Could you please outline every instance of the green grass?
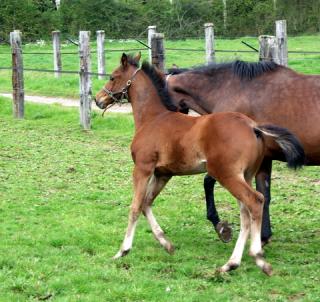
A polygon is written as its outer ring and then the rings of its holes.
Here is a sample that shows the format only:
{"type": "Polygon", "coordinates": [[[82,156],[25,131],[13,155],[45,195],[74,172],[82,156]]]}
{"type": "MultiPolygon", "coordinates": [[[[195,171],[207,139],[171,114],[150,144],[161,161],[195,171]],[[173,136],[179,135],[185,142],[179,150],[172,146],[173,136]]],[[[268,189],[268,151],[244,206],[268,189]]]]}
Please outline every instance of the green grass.
{"type": "MultiPolygon", "coordinates": [[[[131,115],[106,114],[104,118],[95,114],[93,118],[93,129],[88,132],[82,131],[78,123],[78,112],[74,109],[51,106],[27,104],[25,120],[13,120],[10,101],[0,97],[0,239],[0,301],[34,301],[46,299],[53,301],[281,301],[320,301],[320,264],[319,251],[320,237],[319,202],[320,186],[319,171],[318,167],[309,167],[297,172],[287,170],[283,164],[275,164],[272,185],[273,199],[271,209],[274,234],[272,244],[266,247],[266,257],[274,267],[274,276],[270,278],[261,273],[246,252],[242,264],[238,270],[226,275],[215,275],[215,269],[224,263],[231,254],[236,239],[228,244],[221,243],[205,218],[204,194],[202,188],[202,175],[174,178],[156,200],[154,210],[159,222],[178,249],[173,256],[168,255],[154,239],[144,218],[140,219],[133,248],[128,256],[118,261],[112,261],[111,257],[117,252],[125,232],[128,211],[132,196],[131,179],[132,164],[129,147],[133,132],[133,120],[131,115]]],[[[225,190],[218,186],[216,198],[221,217],[234,223],[235,238],[239,230],[239,211],[235,201],[225,190]]]]}
{"type": "MultiPolygon", "coordinates": [[[[25,93],[31,95],[60,96],[78,98],[79,92],[79,80],[77,75],[64,75],[59,79],[54,78],[53,74],[25,71],[25,93]]],[[[243,53],[237,52],[234,50],[251,50],[240,42],[245,41],[256,48],[259,48],[257,38],[247,37],[229,40],[223,39],[216,39],[216,50],[233,50],[235,52],[227,53],[216,52],[216,58],[218,62],[239,59],[250,61],[258,61],[258,53],[243,53]]],[[[53,69],[53,62],[52,55],[31,55],[26,53],[39,52],[51,52],[53,47],[49,44],[42,46],[33,44],[23,45],[24,57],[24,68],[53,69]]],[[[168,68],[174,63],[182,67],[188,67],[196,65],[203,64],[205,59],[204,51],[200,52],[178,51],[166,50],[166,64],[168,68]]],[[[289,66],[297,71],[310,74],[320,74],[320,55],[311,55],[289,54],[289,66]]],[[[320,35],[310,36],[290,37],[288,41],[289,50],[302,51],[319,51],[320,47],[320,35]]],[[[79,68],[79,59],[77,54],[78,48],[74,45],[68,45],[64,44],[62,47],[62,52],[72,52],[75,54],[70,54],[62,55],[62,60],[63,70],[68,70],[77,71],[79,68]]],[[[165,41],[165,48],[179,48],[204,49],[204,39],[189,39],[187,40],[169,41],[165,41]]],[[[130,41],[113,41],[106,40],[106,49],[129,49],[142,47],[138,42],[130,41]]],[[[11,71],[0,71],[0,92],[12,92],[11,75],[11,71]]],[[[106,51],[106,60],[107,72],[110,73],[119,63],[121,52],[114,52],[106,51]]],[[[0,67],[11,67],[11,58],[9,46],[0,45],[0,67]]],[[[93,92],[99,90],[105,81],[93,77],[93,92]]],[[[96,54],[92,52],[92,70],[97,72],[97,63],[96,54]]],[[[143,59],[148,59],[147,51],[142,51],[143,59]]],[[[95,50],[96,46],[92,42],[92,49],[95,50]]]]}

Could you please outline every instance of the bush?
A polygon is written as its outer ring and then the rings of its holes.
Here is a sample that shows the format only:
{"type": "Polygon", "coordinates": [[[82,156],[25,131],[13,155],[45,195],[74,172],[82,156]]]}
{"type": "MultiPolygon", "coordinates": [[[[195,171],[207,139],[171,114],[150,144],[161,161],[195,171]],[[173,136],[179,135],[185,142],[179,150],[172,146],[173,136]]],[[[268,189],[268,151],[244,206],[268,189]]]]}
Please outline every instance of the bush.
{"type": "Polygon", "coordinates": [[[223,9],[223,0],[172,0],[172,4],[169,0],[61,0],[61,8],[57,11],[53,0],[0,0],[0,37],[8,39],[9,32],[15,29],[20,29],[24,34],[24,41],[50,38],[52,30],[58,29],[64,33],[70,35],[78,36],[79,30],[89,30],[94,33],[98,30],[105,30],[109,38],[122,38],[135,37],[144,34],[149,25],[157,25],[158,31],[164,32],[168,38],[177,38],[203,36],[203,24],[207,22],[214,22],[216,34],[220,36],[233,37],[244,35],[274,34],[274,20],[279,19],[288,19],[288,34],[300,34],[306,32],[316,32],[320,30],[320,0],[303,1],[299,0],[226,0],[227,6],[227,15],[226,24],[224,24],[223,9]]]}

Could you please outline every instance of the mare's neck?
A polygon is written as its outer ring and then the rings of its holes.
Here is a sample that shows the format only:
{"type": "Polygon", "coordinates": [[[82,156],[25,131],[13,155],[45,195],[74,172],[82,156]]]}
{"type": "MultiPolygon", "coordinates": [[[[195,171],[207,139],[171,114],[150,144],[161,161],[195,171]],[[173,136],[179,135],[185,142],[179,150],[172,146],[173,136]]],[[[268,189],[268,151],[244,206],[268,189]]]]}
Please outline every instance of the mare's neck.
{"type": "Polygon", "coordinates": [[[151,121],[159,115],[167,111],[168,111],[162,103],[157,91],[152,82],[148,77],[143,71],[139,71],[136,75],[129,89],[128,93],[129,97],[132,107],[135,125],[135,129],[137,130],[146,123],[151,121]]]}
{"type": "Polygon", "coordinates": [[[222,106],[225,106],[229,99],[228,95],[230,95],[237,85],[238,78],[230,75],[230,70],[220,70],[222,71],[217,71],[212,75],[207,75],[199,73],[188,72],[177,75],[173,83],[173,90],[180,89],[187,95],[185,100],[189,108],[201,114],[204,114],[213,112],[222,106]]]}

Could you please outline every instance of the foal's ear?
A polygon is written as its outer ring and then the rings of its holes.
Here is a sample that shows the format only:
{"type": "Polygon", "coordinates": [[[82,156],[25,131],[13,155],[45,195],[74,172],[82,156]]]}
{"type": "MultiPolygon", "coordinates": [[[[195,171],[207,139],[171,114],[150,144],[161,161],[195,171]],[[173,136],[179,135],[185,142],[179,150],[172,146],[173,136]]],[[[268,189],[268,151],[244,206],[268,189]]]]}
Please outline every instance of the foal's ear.
{"type": "Polygon", "coordinates": [[[139,50],[138,54],[135,55],[134,60],[135,62],[139,63],[139,62],[141,58],[141,53],[139,50]]]}
{"type": "Polygon", "coordinates": [[[128,58],[126,54],[124,53],[123,52],[121,59],[121,64],[125,69],[127,66],[128,62],[128,58]]]}

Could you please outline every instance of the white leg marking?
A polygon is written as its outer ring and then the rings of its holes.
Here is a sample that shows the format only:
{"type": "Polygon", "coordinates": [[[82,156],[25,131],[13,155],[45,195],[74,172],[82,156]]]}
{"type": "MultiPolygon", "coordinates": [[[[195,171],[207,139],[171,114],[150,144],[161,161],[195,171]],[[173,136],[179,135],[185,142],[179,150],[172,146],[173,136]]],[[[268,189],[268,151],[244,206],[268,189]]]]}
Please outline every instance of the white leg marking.
{"type": "Polygon", "coordinates": [[[235,247],[231,256],[227,263],[220,269],[222,272],[226,272],[239,266],[241,262],[242,257],[246,242],[248,238],[250,231],[250,217],[247,209],[240,200],[238,202],[240,205],[240,211],[241,227],[240,231],[235,247]]]}
{"type": "Polygon", "coordinates": [[[160,226],[157,222],[153,214],[151,207],[146,207],[144,212],[145,212],[146,217],[151,227],[153,233],[155,237],[160,243],[168,252],[172,252],[173,247],[170,241],[169,241],[165,238],[164,233],[160,226]]]}

